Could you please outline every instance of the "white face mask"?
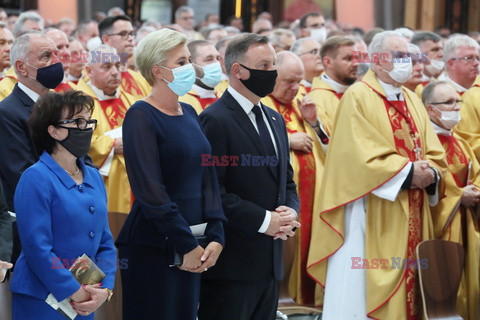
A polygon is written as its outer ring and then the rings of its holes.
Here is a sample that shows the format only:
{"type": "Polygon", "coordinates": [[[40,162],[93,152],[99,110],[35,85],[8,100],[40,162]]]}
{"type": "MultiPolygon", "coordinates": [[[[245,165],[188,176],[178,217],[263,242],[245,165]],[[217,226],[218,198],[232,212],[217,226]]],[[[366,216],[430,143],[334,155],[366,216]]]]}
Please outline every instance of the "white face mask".
{"type": "Polygon", "coordinates": [[[325,27],[321,27],[323,28],[319,28],[313,29],[311,30],[310,37],[320,43],[323,43],[326,39],[327,35],[327,31],[325,27]]]}
{"type": "Polygon", "coordinates": [[[458,111],[442,111],[438,110],[441,112],[441,118],[439,119],[441,123],[445,128],[449,130],[453,128],[456,124],[457,125],[461,118],[459,109],[458,111]]]}
{"type": "Polygon", "coordinates": [[[426,70],[431,74],[436,74],[441,72],[442,71],[443,71],[445,65],[444,61],[440,60],[435,60],[434,59],[430,60],[430,65],[425,65],[426,70]]]}
{"type": "Polygon", "coordinates": [[[385,70],[395,82],[402,84],[404,83],[411,77],[412,73],[412,64],[410,61],[408,62],[399,61],[401,62],[395,62],[393,63],[394,67],[391,71],[387,71],[385,70]]]}

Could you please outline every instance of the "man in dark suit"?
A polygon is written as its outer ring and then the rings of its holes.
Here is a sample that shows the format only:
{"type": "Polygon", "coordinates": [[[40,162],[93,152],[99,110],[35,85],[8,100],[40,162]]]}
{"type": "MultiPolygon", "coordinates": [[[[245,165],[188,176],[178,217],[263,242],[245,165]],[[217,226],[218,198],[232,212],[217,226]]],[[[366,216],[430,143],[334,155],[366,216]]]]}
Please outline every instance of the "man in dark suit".
{"type": "Polygon", "coordinates": [[[289,159],[289,144],[285,126],[281,115],[260,103],[260,98],[273,91],[277,74],[275,68],[275,52],[266,37],[254,34],[248,34],[235,37],[228,45],[225,58],[225,64],[229,77],[230,86],[219,100],[207,108],[199,116],[212,148],[211,159],[204,155],[205,165],[215,165],[215,159],[228,159],[228,165],[217,166],[223,209],[228,219],[225,229],[226,245],[215,267],[203,274],[199,314],[199,320],[232,319],[244,320],[249,319],[267,320],[275,318],[278,301],[278,282],[282,277],[282,240],[294,235],[293,228],[300,225],[296,220],[299,203],[289,159]]]}
{"type": "Polygon", "coordinates": [[[12,228],[12,223],[16,220],[8,212],[4,195],[2,186],[0,183],[0,282],[4,281],[6,277],[7,270],[14,266],[10,263],[12,254],[13,247],[12,228]]]}
{"type": "MultiPolygon", "coordinates": [[[[36,162],[37,160],[27,124],[34,104],[39,97],[48,92],[51,87],[55,88],[63,78],[63,67],[55,69],[45,69],[53,64],[54,51],[56,47],[53,41],[39,32],[30,32],[19,37],[14,41],[10,52],[12,65],[17,75],[18,81],[11,94],[0,102],[0,150],[0,177],[4,190],[8,210],[14,212],[13,199],[16,186],[24,170],[36,162]]],[[[18,236],[14,226],[14,253],[11,261],[15,261],[19,254],[20,246],[18,236]]]]}

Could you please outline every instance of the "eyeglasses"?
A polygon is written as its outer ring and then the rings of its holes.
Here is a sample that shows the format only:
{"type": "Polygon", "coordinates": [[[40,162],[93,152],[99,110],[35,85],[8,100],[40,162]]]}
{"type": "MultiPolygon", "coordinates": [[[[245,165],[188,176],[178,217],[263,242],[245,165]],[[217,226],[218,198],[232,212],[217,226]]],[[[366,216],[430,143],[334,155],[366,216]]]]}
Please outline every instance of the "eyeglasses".
{"type": "Polygon", "coordinates": [[[55,123],[56,126],[67,129],[72,127],[67,127],[61,126],[62,124],[75,123],[78,129],[82,129],[83,130],[93,128],[91,129],[95,130],[97,125],[97,121],[98,120],[94,119],[87,120],[83,118],[78,118],[74,119],[62,121],[55,123]]]}
{"type": "Polygon", "coordinates": [[[465,56],[467,57],[457,58],[452,58],[449,60],[462,60],[466,62],[467,63],[472,63],[474,60],[479,61],[480,61],[480,57],[478,56],[465,56]]]}
{"type": "Polygon", "coordinates": [[[134,37],[134,32],[132,31],[122,31],[122,32],[110,34],[108,34],[108,36],[112,36],[116,35],[120,36],[123,40],[127,40],[129,36],[134,37]]]}
{"type": "Polygon", "coordinates": [[[313,49],[309,51],[299,54],[299,56],[305,55],[306,54],[310,54],[316,56],[318,56],[320,53],[320,49],[314,48],[316,49],[313,49]]]}
{"type": "Polygon", "coordinates": [[[440,102],[432,102],[429,104],[434,105],[447,105],[452,106],[456,104],[460,105],[461,104],[463,103],[463,100],[455,99],[451,99],[446,101],[440,102]]]}

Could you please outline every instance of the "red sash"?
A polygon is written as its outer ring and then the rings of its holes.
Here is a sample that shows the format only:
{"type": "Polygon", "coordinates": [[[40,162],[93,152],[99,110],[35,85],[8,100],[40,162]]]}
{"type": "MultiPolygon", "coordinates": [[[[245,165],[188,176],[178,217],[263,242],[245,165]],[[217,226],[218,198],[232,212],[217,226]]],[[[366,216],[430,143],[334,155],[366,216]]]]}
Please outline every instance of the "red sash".
{"type": "MultiPolygon", "coordinates": [[[[388,101],[384,95],[377,91],[368,84],[363,82],[382,97],[391,126],[395,144],[398,154],[408,157],[411,162],[419,160],[423,158],[422,147],[417,127],[405,101],[388,101]]],[[[417,189],[410,189],[408,192],[409,208],[408,229],[408,239],[406,257],[407,261],[416,261],[416,254],[415,250],[417,246],[421,241],[421,236],[422,224],[421,215],[423,204],[423,190],[417,189]]],[[[419,308],[421,304],[420,296],[418,290],[418,279],[416,269],[410,265],[405,267],[403,278],[406,282],[406,290],[407,320],[416,320],[420,318],[421,312],[419,308]]]]}
{"type": "Polygon", "coordinates": [[[431,81],[425,81],[421,83],[424,87],[428,85],[430,82],[431,81]]]}
{"type": "Polygon", "coordinates": [[[202,110],[205,110],[206,106],[207,107],[218,100],[218,98],[217,97],[213,98],[201,98],[199,95],[191,93],[187,93],[194,97],[198,100],[202,108],[202,110]]]}
{"type": "Polygon", "coordinates": [[[112,129],[122,125],[127,110],[121,98],[116,98],[112,99],[99,101],[99,103],[109,123],[109,124],[112,129]]]}
{"type": "Polygon", "coordinates": [[[137,95],[143,96],[144,94],[139,86],[138,86],[133,77],[128,71],[123,71],[125,72],[121,72],[121,85],[123,90],[128,93],[133,95],[137,95]]]}
{"type": "Polygon", "coordinates": [[[452,135],[437,135],[444,148],[446,153],[446,160],[450,171],[458,187],[462,188],[466,186],[468,182],[468,169],[469,163],[468,159],[462,149],[456,138],[452,135]]]}
{"type": "Polygon", "coordinates": [[[68,83],[68,82],[66,83],[62,83],[53,90],[58,93],[62,93],[70,90],[74,90],[73,89],[68,83]]]}

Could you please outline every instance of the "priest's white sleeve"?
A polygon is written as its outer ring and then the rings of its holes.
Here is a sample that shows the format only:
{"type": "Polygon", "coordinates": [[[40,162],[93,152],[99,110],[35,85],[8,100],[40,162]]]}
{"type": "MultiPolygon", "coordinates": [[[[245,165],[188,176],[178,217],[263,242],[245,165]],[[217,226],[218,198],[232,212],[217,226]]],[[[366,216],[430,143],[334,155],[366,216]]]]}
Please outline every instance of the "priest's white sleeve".
{"type": "Polygon", "coordinates": [[[392,178],[384,184],[371,192],[376,196],[393,202],[396,198],[406,178],[407,178],[413,164],[412,162],[409,162],[403,169],[392,178]]]}

